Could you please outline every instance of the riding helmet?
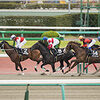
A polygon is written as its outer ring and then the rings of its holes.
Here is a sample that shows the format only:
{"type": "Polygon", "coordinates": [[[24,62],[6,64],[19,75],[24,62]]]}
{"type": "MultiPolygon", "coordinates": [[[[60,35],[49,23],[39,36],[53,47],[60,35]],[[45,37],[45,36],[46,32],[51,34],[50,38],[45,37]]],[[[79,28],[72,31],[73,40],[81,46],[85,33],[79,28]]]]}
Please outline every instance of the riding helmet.
{"type": "Polygon", "coordinates": [[[16,36],[15,35],[11,35],[11,39],[15,38],[16,36]]]}
{"type": "Polygon", "coordinates": [[[79,36],[79,39],[83,39],[84,37],[83,36],[79,36]]]}
{"type": "Polygon", "coordinates": [[[48,38],[47,37],[43,37],[43,40],[47,40],[48,38]]]}
{"type": "Polygon", "coordinates": [[[100,41],[100,35],[98,38],[98,41],[100,41]]]}

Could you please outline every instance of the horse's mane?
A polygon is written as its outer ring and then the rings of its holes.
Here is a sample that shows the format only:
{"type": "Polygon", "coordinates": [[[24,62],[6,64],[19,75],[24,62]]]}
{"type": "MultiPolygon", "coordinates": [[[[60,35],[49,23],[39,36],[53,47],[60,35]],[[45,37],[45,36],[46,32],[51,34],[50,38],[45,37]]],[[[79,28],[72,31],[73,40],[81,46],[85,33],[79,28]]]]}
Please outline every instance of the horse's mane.
{"type": "Polygon", "coordinates": [[[6,43],[6,44],[10,46],[8,47],[15,48],[15,47],[10,45],[7,41],[3,40],[2,42],[6,43]]]}
{"type": "Polygon", "coordinates": [[[37,41],[41,44],[46,48],[47,48],[46,44],[42,42],[44,41],[41,40],[37,41]]]}
{"type": "Polygon", "coordinates": [[[72,43],[73,43],[80,46],[81,44],[77,42],[73,41],[71,41],[67,44],[72,43]]]}

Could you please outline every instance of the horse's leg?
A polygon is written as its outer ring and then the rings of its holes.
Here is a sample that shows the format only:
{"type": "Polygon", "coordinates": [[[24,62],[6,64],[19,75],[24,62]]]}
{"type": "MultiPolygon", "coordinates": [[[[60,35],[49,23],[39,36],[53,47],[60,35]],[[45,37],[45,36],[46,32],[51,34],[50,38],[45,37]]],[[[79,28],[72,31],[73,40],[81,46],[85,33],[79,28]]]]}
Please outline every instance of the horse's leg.
{"type": "Polygon", "coordinates": [[[94,75],[98,72],[100,71],[100,68],[98,69],[93,73],[91,74],[94,75]]]}
{"type": "Polygon", "coordinates": [[[77,62],[76,62],[71,66],[73,67],[68,68],[70,69],[63,73],[66,74],[67,73],[72,69],[79,63],[77,62]]]}
{"type": "Polygon", "coordinates": [[[94,66],[97,71],[97,68],[94,62],[93,64],[94,66]]]}
{"type": "Polygon", "coordinates": [[[70,67],[70,64],[68,60],[65,60],[65,61],[67,65],[68,66],[63,67],[63,70],[68,67],[70,67]]]}
{"type": "Polygon", "coordinates": [[[38,64],[42,61],[37,61],[37,63],[34,67],[35,71],[37,72],[38,71],[37,68],[38,64]]]}
{"type": "Polygon", "coordinates": [[[15,62],[15,68],[18,72],[19,71],[18,66],[15,62]]]}
{"type": "Polygon", "coordinates": [[[63,60],[61,60],[60,63],[60,67],[57,68],[56,71],[62,70],[63,66],[64,68],[63,60]]]}
{"type": "Polygon", "coordinates": [[[44,67],[44,65],[46,65],[44,62],[41,66],[41,67],[44,71],[49,72],[49,70],[46,70],[44,67]]]}
{"type": "Polygon", "coordinates": [[[53,63],[51,64],[53,72],[56,72],[55,68],[55,64],[53,63]]]}

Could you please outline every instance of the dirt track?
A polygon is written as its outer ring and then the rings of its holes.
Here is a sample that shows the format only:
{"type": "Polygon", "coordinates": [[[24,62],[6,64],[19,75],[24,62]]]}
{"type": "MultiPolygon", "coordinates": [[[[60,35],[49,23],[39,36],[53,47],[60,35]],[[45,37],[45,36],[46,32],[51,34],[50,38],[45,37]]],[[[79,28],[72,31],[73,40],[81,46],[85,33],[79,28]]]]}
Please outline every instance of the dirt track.
{"type": "MultiPolygon", "coordinates": [[[[36,72],[34,71],[32,66],[33,62],[27,62],[22,63],[24,67],[28,66],[28,70],[26,72],[25,70],[25,75],[19,75],[20,72],[16,72],[14,66],[14,64],[7,58],[5,62],[5,58],[1,59],[0,58],[1,63],[0,61],[0,80],[28,80],[45,79],[99,79],[100,77],[100,73],[99,73],[95,75],[91,75],[90,72],[87,75],[77,76],[75,68],[71,73],[65,74],[65,75],[60,72],[52,73],[49,76],[48,72],[47,75],[42,75],[40,74],[44,72],[40,72],[42,71],[36,72]],[[8,59],[8,62],[7,60],[8,59]],[[75,76],[72,76],[73,75],[75,76]]],[[[100,100],[100,86],[65,86],[65,94],[66,100],[100,100]]],[[[61,87],[59,86],[29,86],[29,100],[62,100],[61,87]]],[[[26,87],[24,86],[0,86],[0,100],[24,100],[24,98],[26,87]]],[[[50,70],[50,67],[46,67],[49,68],[50,70]]],[[[38,69],[39,71],[39,66],[38,69]]]]}

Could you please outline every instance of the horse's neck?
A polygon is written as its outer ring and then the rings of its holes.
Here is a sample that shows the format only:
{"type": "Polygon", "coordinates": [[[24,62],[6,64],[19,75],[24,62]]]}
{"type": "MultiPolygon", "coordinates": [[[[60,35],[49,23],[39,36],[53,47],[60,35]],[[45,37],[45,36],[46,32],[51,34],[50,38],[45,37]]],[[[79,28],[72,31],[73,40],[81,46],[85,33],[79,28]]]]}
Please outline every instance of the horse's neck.
{"type": "Polygon", "coordinates": [[[73,45],[72,49],[77,53],[80,51],[80,47],[78,46],[73,45]]]}
{"type": "Polygon", "coordinates": [[[42,55],[45,56],[50,53],[49,52],[46,48],[47,47],[41,46],[39,49],[42,55]]]}
{"type": "Polygon", "coordinates": [[[9,55],[12,53],[11,50],[12,49],[13,50],[12,46],[11,48],[6,42],[4,45],[5,52],[9,55]]]}

